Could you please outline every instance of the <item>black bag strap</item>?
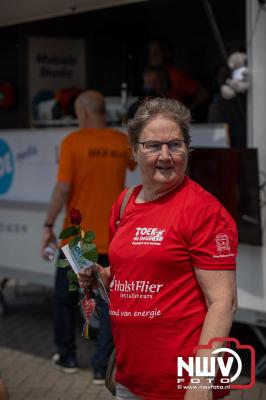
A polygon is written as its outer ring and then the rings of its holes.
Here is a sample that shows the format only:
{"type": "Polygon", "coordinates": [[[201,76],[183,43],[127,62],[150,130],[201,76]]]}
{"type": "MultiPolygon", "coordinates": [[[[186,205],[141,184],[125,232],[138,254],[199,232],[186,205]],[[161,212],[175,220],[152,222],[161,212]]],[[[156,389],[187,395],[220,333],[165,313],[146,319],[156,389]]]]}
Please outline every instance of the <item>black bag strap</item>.
{"type": "MultiPolygon", "coordinates": [[[[115,382],[116,366],[115,360],[116,354],[115,349],[113,349],[113,350],[110,357],[109,357],[105,378],[105,386],[114,397],[116,394],[116,380],[115,382]]],[[[116,222],[116,226],[118,226],[122,217],[129,200],[136,186],[133,186],[128,188],[123,199],[120,207],[119,218],[116,222]]]]}
{"type": "Polygon", "coordinates": [[[117,395],[116,394],[116,383],[115,379],[116,369],[116,364],[115,362],[116,352],[114,348],[109,358],[106,372],[105,379],[105,385],[106,387],[113,396],[117,395]]]}
{"type": "Polygon", "coordinates": [[[125,209],[132,194],[136,186],[132,186],[128,188],[122,201],[120,209],[119,218],[116,222],[116,226],[118,226],[121,220],[124,213],[125,209]]]}

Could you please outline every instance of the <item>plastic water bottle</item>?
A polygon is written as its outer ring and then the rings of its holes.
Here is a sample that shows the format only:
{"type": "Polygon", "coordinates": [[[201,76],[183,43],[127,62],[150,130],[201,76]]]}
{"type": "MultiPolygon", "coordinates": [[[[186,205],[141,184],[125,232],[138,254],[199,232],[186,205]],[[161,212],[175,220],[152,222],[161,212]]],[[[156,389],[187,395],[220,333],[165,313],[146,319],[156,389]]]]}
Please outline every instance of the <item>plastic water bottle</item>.
{"type": "Polygon", "coordinates": [[[57,251],[55,247],[51,244],[49,244],[45,247],[44,252],[44,256],[45,260],[49,261],[53,261],[55,259],[56,251],[57,251]]]}

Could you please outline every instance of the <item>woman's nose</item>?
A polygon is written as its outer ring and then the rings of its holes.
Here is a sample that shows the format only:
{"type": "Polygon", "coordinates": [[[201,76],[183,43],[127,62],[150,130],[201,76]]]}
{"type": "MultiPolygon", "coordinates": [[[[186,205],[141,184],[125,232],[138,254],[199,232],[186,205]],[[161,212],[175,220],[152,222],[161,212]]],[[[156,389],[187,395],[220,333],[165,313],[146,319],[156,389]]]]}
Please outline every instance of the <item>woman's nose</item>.
{"type": "Polygon", "coordinates": [[[164,143],[164,145],[163,143],[159,154],[159,158],[162,160],[168,160],[170,157],[170,153],[168,147],[168,145],[164,143]]]}

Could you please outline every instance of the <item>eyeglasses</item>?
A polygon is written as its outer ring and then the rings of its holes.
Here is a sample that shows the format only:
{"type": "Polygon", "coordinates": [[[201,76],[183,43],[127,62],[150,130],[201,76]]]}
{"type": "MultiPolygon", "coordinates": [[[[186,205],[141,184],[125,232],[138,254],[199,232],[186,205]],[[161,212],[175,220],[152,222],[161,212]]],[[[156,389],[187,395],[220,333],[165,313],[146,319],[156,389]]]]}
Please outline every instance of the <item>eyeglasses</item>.
{"type": "Polygon", "coordinates": [[[187,141],[183,139],[175,139],[168,142],[152,141],[137,142],[137,144],[141,145],[141,151],[148,156],[157,155],[161,152],[162,147],[164,144],[167,145],[168,150],[171,154],[175,154],[182,153],[186,150],[186,147],[187,141]]]}

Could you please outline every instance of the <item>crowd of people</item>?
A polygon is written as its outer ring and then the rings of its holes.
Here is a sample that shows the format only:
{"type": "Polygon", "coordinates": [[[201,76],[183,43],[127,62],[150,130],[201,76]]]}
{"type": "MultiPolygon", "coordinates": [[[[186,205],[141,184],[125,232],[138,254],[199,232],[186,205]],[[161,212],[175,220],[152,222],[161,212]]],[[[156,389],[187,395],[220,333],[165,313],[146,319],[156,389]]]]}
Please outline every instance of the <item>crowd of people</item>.
{"type": "MultiPolygon", "coordinates": [[[[222,343],[215,343],[207,349],[201,349],[199,345],[208,345],[213,337],[226,338],[229,334],[236,305],[236,291],[235,274],[237,247],[237,231],[233,219],[218,201],[201,187],[186,176],[190,139],[189,130],[191,114],[183,104],[174,99],[156,98],[144,100],[128,124],[128,131],[132,152],[141,172],[141,184],[134,188],[128,200],[121,219],[121,208],[129,189],[124,190],[113,205],[110,218],[109,268],[104,268],[98,263],[98,270],[110,293],[110,314],[116,357],[116,396],[117,400],[134,399],[161,399],[210,400],[214,398],[223,398],[229,393],[217,376],[215,384],[220,390],[213,390],[206,377],[200,379],[200,385],[186,389],[191,379],[186,372],[182,377],[184,384],[177,386],[177,357],[188,358],[194,356],[210,359],[213,350],[220,347],[222,343]]],[[[84,288],[93,287],[95,280],[89,268],[79,273],[79,285],[84,288]]]]}
{"type": "MultiPolygon", "coordinates": [[[[128,110],[128,137],[119,131],[106,127],[104,96],[95,90],[80,93],[75,102],[75,111],[80,127],[64,139],[61,146],[57,179],[43,228],[42,253],[44,258],[47,245],[58,247],[66,243],[64,240],[59,244],[52,228],[62,208],[67,207],[63,227],[69,226],[69,210],[76,208],[82,212],[84,229],[93,230],[96,234],[95,240],[99,253],[97,268],[110,294],[110,307],[96,295],[100,318],[100,327],[96,343],[96,351],[91,361],[95,384],[103,383],[109,358],[114,347],[116,351],[116,400],[158,399],[211,400],[229,395],[217,374],[215,381],[220,388],[216,391],[206,379],[201,377],[199,386],[186,389],[192,378],[185,373],[181,384],[176,386],[177,357],[205,357],[210,361],[211,351],[222,345],[215,342],[210,349],[202,349],[197,346],[209,344],[213,337],[228,337],[236,305],[236,287],[235,276],[237,245],[237,232],[234,220],[216,199],[186,175],[190,145],[191,108],[194,117],[210,103],[210,94],[202,84],[187,73],[175,67],[169,42],[161,40],[152,40],[148,47],[148,64],[143,73],[143,86],[138,100],[128,110]],[[141,184],[130,190],[124,189],[126,169],[133,170],[137,163],[141,176],[141,184]]],[[[75,316],[80,293],[68,291],[67,268],[57,268],[56,273],[54,303],[54,339],[57,352],[53,356],[53,364],[65,372],[76,372],[78,367],[75,339],[75,316]]],[[[80,288],[95,288],[95,279],[89,268],[78,275],[80,288]]],[[[64,254],[60,250],[59,259],[64,259],[64,254]]]]}
{"type": "MultiPolygon", "coordinates": [[[[94,372],[94,383],[103,383],[109,358],[114,346],[116,351],[116,396],[117,400],[134,399],[161,399],[210,400],[214,398],[222,398],[229,393],[216,376],[220,390],[211,390],[211,385],[202,378],[196,389],[185,389],[191,378],[186,374],[181,378],[185,381],[179,388],[176,384],[176,374],[177,356],[187,360],[189,356],[210,357],[211,351],[219,347],[222,343],[214,343],[212,348],[195,350],[197,346],[208,344],[213,337],[228,337],[236,305],[236,292],[235,273],[237,246],[237,231],[234,221],[218,201],[201,187],[186,176],[190,139],[189,131],[191,119],[189,110],[178,100],[159,97],[146,99],[139,106],[128,124],[129,142],[123,133],[106,127],[104,98],[99,92],[88,91],[79,95],[74,105],[79,122],[79,129],[66,137],[61,145],[57,182],[53,192],[44,226],[42,245],[43,256],[47,244],[58,246],[53,227],[59,213],[66,205],[65,227],[69,225],[68,211],[72,208],[78,208],[83,216],[83,228],[96,231],[96,242],[100,255],[97,268],[110,294],[110,307],[98,296],[97,301],[100,312],[100,328],[96,345],[96,351],[91,361],[94,372]],[[123,190],[126,168],[133,169],[137,163],[141,174],[141,184],[132,190],[121,218],[121,208],[128,189],[123,190]],[[108,223],[110,235],[108,244],[108,223]]],[[[56,272],[54,304],[54,335],[57,352],[53,357],[54,365],[66,372],[76,372],[78,366],[75,349],[75,315],[79,294],[68,290],[67,268],[58,268],[56,272]]],[[[95,279],[90,269],[79,273],[79,283],[82,288],[95,288],[95,279]]],[[[61,251],[58,258],[65,257],[61,251]]]]}

